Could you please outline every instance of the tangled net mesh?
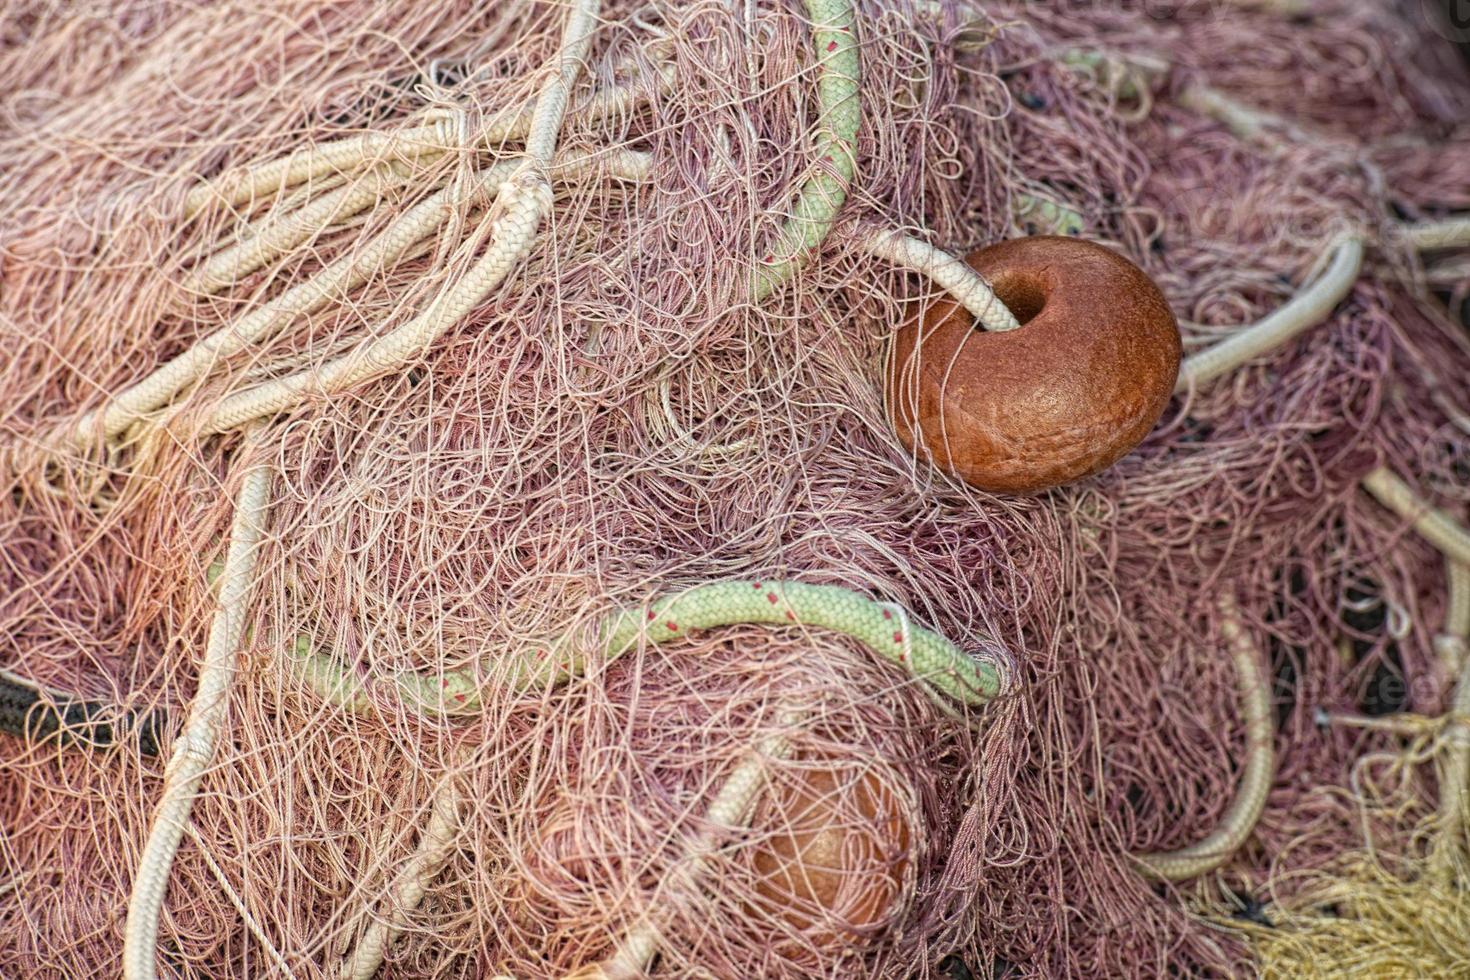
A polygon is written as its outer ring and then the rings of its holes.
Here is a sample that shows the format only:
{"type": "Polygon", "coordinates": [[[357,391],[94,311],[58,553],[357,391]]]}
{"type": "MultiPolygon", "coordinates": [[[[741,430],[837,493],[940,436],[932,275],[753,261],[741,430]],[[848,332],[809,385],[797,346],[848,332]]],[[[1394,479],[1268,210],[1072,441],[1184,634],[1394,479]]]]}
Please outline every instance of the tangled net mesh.
{"type": "MultiPolygon", "coordinates": [[[[654,924],[662,975],[935,977],[951,953],[978,975],[1081,976],[1230,972],[1336,954],[1310,913],[1342,886],[1360,903],[1414,886],[1439,794],[1425,742],[1321,717],[1381,709],[1442,716],[1453,680],[1432,648],[1446,599],[1438,555],[1358,488],[1384,462],[1462,518],[1467,504],[1467,341],[1423,296],[1427,268],[1395,234],[1396,221],[1470,206],[1465,133],[1470,81],[1409,7],[1344,4],[1303,25],[1239,4],[859,5],[863,82],[857,180],[821,257],[759,305],[748,287],[811,160],[810,25],[791,3],[606,3],[560,147],[593,155],[589,175],[560,182],[535,248],[510,281],[404,370],[285,412],[267,428],[202,440],[202,422],[233,391],[327,362],[420,307],[467,268],[489,198],[469,194],[415,252],[214,369],[121,438],[56,459],[50,434],[235,318],[367,243],[434,188],[470,179],[471,151],[398,161],[371,207],[219,291],[202,290],[192,271],[255,219],[337,185],[338,176],[182,220],[182,197],[204,176],[347,134],[451,115],[469,128],[526,105],[561,41],[562,6],[521,3],[116,5],[82,18],[38,2],[0,12],[0,148],[0,481],[0,661],[39,683],[133,709],[189,705],[215,601],[209,585],[248,465],[271,471],[269,513],[224,729],[169,879],[158,957],[178,977],[334,975],[415,852],[437,800],[458,799],[453,845],[385,955],[394,975],[556,977],[609,957],[627,933],[654,924]],[[867,225],[921,230],[958,253],[1060,216],[1066,230],[1118,245],[1161,286],[1196,351],[1289,300],[1340,228],[1363,228],[1376,247],[1370,270],[1322,328],[1173,404],[1140,449],[1094,480],[1034,498],[993,498],[944,478],[896,442],[877,381],[892,331],[936,287],[853,244],[867,225]],[[1013,693],[982,709],[944,706],[853,641],[802,628],[734,627],[609,659],[594,634],[605,615],[712,579],[830,583],[891,601],[966,650],[992,640],[1015,653],[1013,693]],[[1214,596],[1229,592],[1274,671],[1277,773],[1256,833],[1222,870],[1179,886],[1150,883],[1128,857],[1202,839],[1229,808],[1247,739],[1214,596]],[[768,844],[815,813],[859,836],[864,881],[882,880],[883,912],[858,927],[772,895],[768,844]],[[482,701],[467,715],[424,714],[379,680],[364,714],[324,701],[289,665],[299,636],[362,678],[471,671],[482,701]],[[710,798],[753,745],[786,739],[746,831],[700,852],[710,798]],[[1232,132],[1183,98],[1199,79],[1294,120],[1314,138],[1232,132]],[[1058,55],[1078,47],[1167,55],[1169,80],[1132,93],[1058,55]],[[521,692],[503,683],[512,654],[571,634],[584,677],[521,692]],[[580,101],[618,84],[638,89],[637,103],[602,116],[576,115],[580,101]],[[652,159],[644,181],[612,180],[598,163],[629,149],[652,159]],[[1271,927],[1239,917],[1269,900],[1271,927]]],[[[39,977],[118,972],[127,900],[161,783],[162,759],[0,740],[0,971],[39,977]]],[[[1373,911],[1388,949],[1422,957],[1414,923],[1373,911]]],[[[1464,919],[1453,888],[1412,892],[1464,919]]],[[[1448,962],[1465,938],[1442,929],[1448,962]]]]}

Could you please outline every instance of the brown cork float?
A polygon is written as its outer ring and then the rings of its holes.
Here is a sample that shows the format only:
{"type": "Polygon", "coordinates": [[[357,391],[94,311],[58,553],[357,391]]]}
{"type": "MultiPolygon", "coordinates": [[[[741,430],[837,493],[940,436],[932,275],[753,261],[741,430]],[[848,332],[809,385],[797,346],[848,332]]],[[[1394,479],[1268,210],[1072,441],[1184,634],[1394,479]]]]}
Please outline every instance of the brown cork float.
{"type": "MultiPolygon", "coordinates": [[[[795,781],[777,787],[772,812],[765,821],[777,829],[761,842],[753,856],[755,888],[767,912],[780,916],[814,948],[830,950],[861,942],[876,926],[892,917],[909,861],[909,830],[898,795],[872,771],[858,776],[831,769],[814,769],[803,772],[795,781]]],[[[801,953],[777,945],[778,952],[800,958],[801,953]]]]}
{"type": "Polygon", "coordinates": [[[888,410],[902,443],[915,453],[918,440],[933,463],[977,488],[993,492],[1030,493],[1073,482],[1104,470],[1136,446],[1156,423],[1172,393],[1182,355],[1177,322],[1156,284],[1134,264],[1101,245],[1072,238],[1041,236],[1001,242],[970,254],[965,261],[990,282],[995,293],[1023,325],[1006,332],[981,332],[965,309],[953,300],[938,300],[919,312],[898,331],[888,362],[886,388],[888,410]]]}

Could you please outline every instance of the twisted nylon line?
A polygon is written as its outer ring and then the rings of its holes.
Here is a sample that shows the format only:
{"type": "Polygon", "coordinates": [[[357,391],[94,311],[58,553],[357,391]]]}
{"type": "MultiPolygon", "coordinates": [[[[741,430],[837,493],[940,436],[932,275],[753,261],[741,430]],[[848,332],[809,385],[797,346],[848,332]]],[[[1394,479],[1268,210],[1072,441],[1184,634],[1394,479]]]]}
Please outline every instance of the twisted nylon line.
{"type": "Polygon", "coordinates": [[[1446,558],[1462,565],[1470,565],[1470,531],[1460,525],[1447,513],[1432,506],[1424,500],[1406,483],[1395,475],[1386,467],[1379,467],[1364,477],[1361,482],[1364,489],[1382,504],[1408,522],[1418,534],[1441,551],[1446,558]]]}
{"type": "Polygon", "coordinates": [[[871,254],[923,274],[952,295],[987,331],[1004,331],[1017,329],[1020,325],[1014,315],[995,294],[988,283],[963,260],[925,242],[892,230],[864,227],[854,237],[854,241],[871,254]]]}
{"type": "Polygon", "coordinates": [[[1222,618],[1221,629],[1234,665],[1246,720],[1247,758],[1237,795],[1216,829],[1199,842],[1174,851],[1136,854],[1130,858],[1145,876],[1158,880],[1176,882],[1199,876],[1222,865],[1251,834],[1264,809],[1274,776],[1274,726],[1272,716],[1270,690],[1260,654],[1253,641],[1240,624],[1239,609],[1233,596],[1224,593],[1217,602],[1222,618]]]}
{"type": "Polygon", "coordinates": [[[197,690],[185,724],[165,769],[164,786],[138,867],[128,907],[124,938],[123,961],[125,980],[150,980],[154,977],[158,922],[169,874],[203,774],[212,761],[216,740],[227,710],[228,697],[235,675],[235,659],[243,637],[245,613],[265,514],[270,475],[265,465],[248,469],[240,491],[226,556],[218,583],[218,607],[212,623],[197,690]]]}
{"type": "Polygon", "coordinates": [[[1340,301],[1348,294],[1360,272],[1364,250],[1363,238],[1352,233],[1335,240],[1335,253],[1330,267],[1322,276],[1287,303],[1263,319],[1218,344],[1185,358],[1180,367],[1175,393],[1179,394],[1202,385],[1287,342],[1309,328],[1326,320],[1340,301]]]}
{"type": "MultiPolygon", "coordinates": [[[[655,600],[643,611],[630,610],[612,614],[602,625],[600,646],[609,661],[644,642],[660,646],[693,631],[749,623],[808,626],[832,630],[857,639],[881,657],[900,666],[940,695],[971,705],[982,705],[1005,691],[1010,674],[998,647],[985,649],[974,659],[933,631],[912,624],[905,631],[888,604],[877,602],[843,587],[767,581],[734,581],[709,584],[655,600]]],[[[330,655],[314,651],[310,636],[298,635],[289,665],[320,698],[356,713],[371,714],[374,710],[369,683],[330,655]]],[[[408,705],[418,711],[469,714],[480,710],[479,670],[465,669],[431,677],[409,669],[394,673],[390,679],[408,705]]],[[[567,637],[513,656],[504,681],[517,691],[540,689],[579,676],[586,667],[567,637]]]]}
{"type": "MultiPolygon", "coordinates": [[[[531,118],[523,170],[504,183],[492,212],[492,245],[460,282],[437,295],[424,313],[384,336],[364,343],[334,362],[235,394],[220,404],[201,429],[203,435],[222,432],[253,419],[291,407],[313,392],[332,394],[395,369],[430,344],[479,304],[529,251],[541,219],[550,206],[550,193],[540,165],[551,158],[570,90],[589,43],[598,5],[592,0],[580,0],[570,13],[563,41],[560,72],[542,89],[531,118]]],[[[752,295],[757,302],[804,263],[830,232],[855,169],[855,139],[860,117],[858,90],[860,62],[854,35],[854,14],[849,0],[807,0],[819,62],[818,99],[820,108],[814,149],[821,157],[818,172],[806,181],[766,263],[753,273],[752,295]]]]}
{"type": "Polygon", "coordinates": [[[204,435],[226,431],[251,420],[289,408],[313,393],[331,394],[396,369],[430,345],[488,296],[529,252],[552,199],[548,171],[565,112],[568,93],[585,58],[596,22],[599,0],[576,0],[565,25],[557,72],[548,79],[538,97],[526,143],[526,156],[515,174],[499,186],[499,194],[488,215],[491,243],[462,279],[440,291],[421,314],[383,336],[365,342],[328,364],[258,386],[225,399],[201,428],[204,435]]]}
{"type": "MultiPolygon", "coordinates": [[[[378,203],[388,189],[408,183],[411,173],[402,160],[393,157],[378,165],[370,154],[358,162],[369,166],[364,178],[356,179],[282,215],[270,215],[257,229],[247,229],[243,239],[212,256],[187,282],[188,287],[209,293],[232,286],[242,277],[296,247],[307,238],[378,203]]],[[[589,102],[570,114],[574,120],[590,121],[630,109],[645,94],[631,83],[596,93],[589,102]]],[[[481,132],[480,141],[489,145],[523,137],[530,131],[533,107],[525,104],[510,121],[492,123],[481,132]]],[[[468,112],[456,112],[447,117],[454,130],[441,149],[425,151],[417,156],[426,163],[457,147],[470,147],[475,143],[468,112]]],[[[665,91],[672,82],[672,64],[660,62],[658,91],[665,91]]],[[[445,120],[424,128],[442,134],[450,132],[445,120]]],[[[330,180],[331,174],[308,174],[330,180]]]]}
{"type": "Polygon", "coordinates": [[[1440,874],[1451,874],[1456,841],[1470,821],[1470,808],[1465,801],[1470,784],[1470,736],[1465,719],[1470,716],[1470,658],[1465,658],[1465,647],[1470,631],[1470,533],[1449,515],[1421,498],[1410,485],[1382,466],[1362,478],[1362,486],[1380,503],[1411,524],[1416,532],[1442,552],[1446,559],[1449,598],[1444,636],[1439,641],[1443,653],[1458,654],[1458,677],[1452,701],[1447,753],[1441,782],[1440,831],[1430,861],[1440,874]]]}
{"type": "MultiPolygon", "coordinates": [[[[550,205],[549,167],[565,111],[568,93],[585,58],[599,5],[597,0],[580,0],[569,13],[563,35],[557,74],[543,86],[534,113],[527,142],[527,158],[501,190],[491,214],[493,240],[487,256],[467,275],[468,285],[454,289],[442,310],[432,303],[428,316],[439,314],[444,319],[430,328],[427,343],[479,301],[529,249],[541,217],[550,205]]],[[[450,851],[458,817],[458,796],[451,777],[436,798],[433,815],[417,852],[392,886],[394,910],[389,920],[374,922],[342,967],[339,975],[365,980],[376,972],[388,943],[406,926],[406,915],[419,901],[450,851]]],[[[137,948],[147,939],[146,972],[136,972],[137,977],[151,977],[158,908],[178,838],[177,830],[161,847],[166,853],[158,870],[144,861],[151,874],[138,878],[149,886],[141,919],[149,924],[134,930],[132,908],[129,914],[129,938],[137,948]]],[[[227,595],[236,611],[228,636],[231,649],[240,637],[242,625],[238,607],[248,589],[252,568],[239,564],[237,534],[233,534],[220,585],[222,605],[227,595]]],[[[266,505],[267,482],[251,473],[237,512],[237,532],[241,519],[254,529],[266,505]]],[[[176,826],[181,828],[199,778],[196,773],[176,826]]],[[[190,726],[176,751],[175,759],[188,756],[190,726]]],[[[209,751],[198,766],[200,774],[212,751],[213,729],[209,730],[209,751]]],[[[379,345],[366,345],[369,364],[379,345]]],[[[247,546],[243,535],[238,535],[240,548],[247,546]]],[[[218,621],[215,631],[225,635],[218,621]]]]}

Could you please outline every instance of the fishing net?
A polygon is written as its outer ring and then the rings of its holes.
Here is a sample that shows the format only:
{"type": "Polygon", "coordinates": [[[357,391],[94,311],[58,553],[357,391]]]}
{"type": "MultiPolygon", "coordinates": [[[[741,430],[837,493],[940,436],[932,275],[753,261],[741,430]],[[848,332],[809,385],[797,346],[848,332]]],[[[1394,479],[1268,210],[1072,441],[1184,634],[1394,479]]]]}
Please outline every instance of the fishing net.
{"type": "Polygon", "coordinates": [[[1408,230],[1470,206],[1470,77],[1419,5],[858,3],[845,33],[796,2],[603,2],[572,76],[531,244],[498,286],[392,361],[373,359],[478,269],[521,204],[538,97],[567,43],[568,4],[15,4],[0,14],[0,482],[0,665],[40,692],[30,713],[80,698],[52,733],[0,739],[0,973],[23,976],[135,975],[139,868],[151,868],[168,761],[193,706],[215,718],[145,958],[166,976],[512,976],[1090,976],[1227,974],[1463,963],[1463,824],[1442,814],[1460,663],[1444,653],[1450,590],[1441,554],[1362,484],[1389,470],[1454,520],[1466,520],[1470,344],[1432,291],[1463,302],[1455,250],[1422,256],[1408,230]],[[1324,275],[1344,234],[1369,244],[1363,271],[1321,325],[1207,384],[1187,385],[1137,451],[1087,482],[1030,497],[991,496],[949,478],[897,442],[882,399],[886,349],[898,325],[942,289],[873,252],[874,229],[901,231],[955,253],[1021,234],[1079,235],[1120,249],[1157,281],[1180,320],[1187,358],[1259,321],[1324,275]],[[1184,849],[1229,822],[1253,745],[1231,644],[1259,651],[1276,735],[1268,795],[1242,846],[1186,881],[1160,882],[1135,856],[1184,849]],[[365,136],[379,140],[298,180],[280,169],[249,186],[230,175],[365,136]],[[824,100],[849,49],[861,64],[854,143],[824,100]],[[846,196],[807,262],[791,237],[792,216],[829,205],[846,196]],[[192,356],[161,398],[121,396],[192,356]],[[920,653],[979,672],[970,684],[920,669],[920,653]],[[223,684],[206,700],[200,665],[224,647],[223,684]]]}

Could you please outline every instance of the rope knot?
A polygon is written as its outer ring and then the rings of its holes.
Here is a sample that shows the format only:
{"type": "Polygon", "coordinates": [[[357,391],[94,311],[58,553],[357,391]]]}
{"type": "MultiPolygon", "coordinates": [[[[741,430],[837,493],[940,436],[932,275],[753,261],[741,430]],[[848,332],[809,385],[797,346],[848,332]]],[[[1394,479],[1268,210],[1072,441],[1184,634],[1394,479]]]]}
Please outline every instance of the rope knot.
{"type": "Polygon", "coordinates": [[[529,159],[513,176],[499,185],[495,201],[490,210],[488,217],[497,238],[505,239],[533,233],[539,220],[552,204],[552,193],[546,168],[529,159]]]}

